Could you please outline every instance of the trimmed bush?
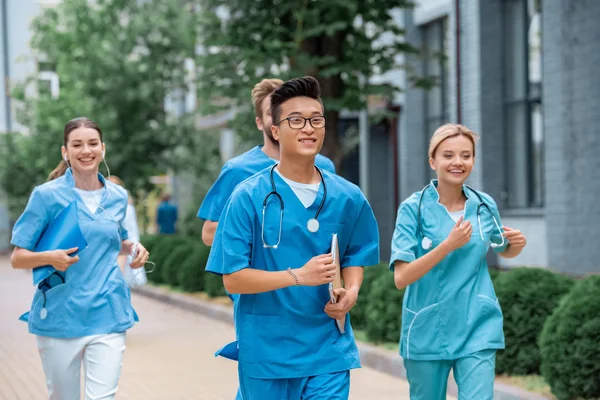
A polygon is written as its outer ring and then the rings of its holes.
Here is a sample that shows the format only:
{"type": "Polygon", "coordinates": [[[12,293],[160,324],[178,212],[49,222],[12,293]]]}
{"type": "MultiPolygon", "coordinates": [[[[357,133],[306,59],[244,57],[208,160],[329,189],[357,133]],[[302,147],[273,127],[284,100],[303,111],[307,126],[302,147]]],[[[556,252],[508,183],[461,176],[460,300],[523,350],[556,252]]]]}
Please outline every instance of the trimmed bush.
{"type": "Polygon", "coordinates": [[[194,248],[194,244],[190,239],[185,239],[172,250],[165,260],[162,269],[161,267],[162,280],[171,286],[175,287],[180,285],[179,276],[179,272],[185,259],[189,257],[194,248]]]}
{"type": "Polygon", "coordinates": [[[155,264],[153,272],[148,274],[148,279],[152,282],[159,284],[166,283],[163,278],[161,270],[165,267],[165,262],[170,254],[178,245],[182,243],[185,239],[179,236],[173,235],[159,235],[157,242],[153,247],[153,251],[150,260],[154,262],[155,264]]]}
{"type": "Polygon", "coordinates": [[[140,243],[149,251],[147,252],[152,252],[153,247],[157,244],[160,239],[160,235],[153,235],[147,234],[149,235],[142,235],[140,238],[140,243]]]}
{"type": "Polygon", "coordinates": [[[222,276],[207,272],[204,272],[204,281],[205,291],[209,297],[214,297],[227,296],[227,293],[224,287],[223,282],[222,276]]]}
{"type": "Polygon", "coordinates": [[[366,310],[366,333],[369,340],[376,343],[393,342],[398,342],[400,337],[401,324],[402,320],[402,306],[404,293],[404,289],[399,291],[396,287],[394,281],[393,273],[389,271],[378,276],[371,285],[366,310]]]}
{"type": "Polygon", "coordinates": [[[366,311],[370,290],[375,279],[381,275],[389,273],[388,265],[387,264],[380,264],[364,268],[364,276],[357,302],[350,312],[350,316],[351,324],[354,329],[363,329],[367,326],[366,311]]]}
{"type": "Polygon", "coordinates": [[[568,294],[562,300],[557,308],[547,320],[540,337],[541,371],[544,378],[550,384],[552,391],[560,400],[581,399],[600,399],[600,275],[593,275],[577,283],[568,294]]]}
{"type": "Polygon", "coordinates": [[[206,264],[211,249],[201,243],[194,244],[192,253],[184,260],[178,273],[180,284],[184,291],[189,292],[198,292],[204,290],[204,278],[206,274],[205,271],[206,264]]]}
{"type": "Polygon", "coordinates": [[[495,281],[495,290],[504,315],[504,329],[506,345],[506,349],[497,352],[496,371],[499,374],[520,375],[539,374],[540,368],[540,358],[538,342],[544,323],[557,306],[560,300],[569,290],[573,284],[573,280],[569,278],[546,269],[521,267],[512,269],[498,275],[495,281]]]}

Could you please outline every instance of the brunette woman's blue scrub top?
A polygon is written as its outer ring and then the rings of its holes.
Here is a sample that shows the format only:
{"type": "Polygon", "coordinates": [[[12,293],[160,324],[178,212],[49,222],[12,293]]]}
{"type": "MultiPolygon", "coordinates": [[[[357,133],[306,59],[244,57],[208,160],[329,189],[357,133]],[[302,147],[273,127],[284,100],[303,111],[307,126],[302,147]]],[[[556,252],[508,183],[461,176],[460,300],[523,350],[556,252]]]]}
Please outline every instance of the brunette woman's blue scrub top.
{"type": "MultiPolygon", "coordinates": [[[[307,231],[307,221],[313,218],[323,198],[322,183],[314,203],[306,209],[288,185],[276,172],[272,174],[278,193],[282,196],[285,207],[279,244],[277,248],[264,248],[261,230],[263,200],[272,190],[270,178],[270,167],[240,184],[233,193],[220,220],[206,270],[218,274],[231,274],[248,267],[268,271],[284,271],[301,267],[313,257],[330,252],[332,235],[338,233],[341,266],[369,266],[379,263],[379,242],[378,227],[371,208],[358,187],[330,172],[322,171],[327,187],[327,197],[319,217],[320,229],[314,233],[307,231]]],[[[328,284],[317,286],[294,286],[257,294],[241,294],[235,306],[236,333],[239,341],[239,370],[245,376],[266,379],[297,378],[338,372],[360,367],[359,355],[348,316],[346,320],[346,334],[340,334],[333,319],[325,314],[324,309],[329,300],[328,284]]],[[[280,229],[280,202],[272,195],[267,204],[264,229],[264,241],[270,245],[277,243],[280,229]]]]}
{"type": "MultiPolygon", "coordinates": [[[[473,227],[470,242],[451,253],[419,280],[408,286],[404,295],[400,347],[400,354],[404,359],[425,360],[446,360],[457,359],[484,349],[504,349],[503,317],[488,270],[486,255],[492,239],[495,244],[503,240],[487,208],[481,206],[481,219],[484,241],[481,240],[476,210],[480,201],[473,191],[464,186],[463,191],[467,198],[465,206],[464,221],[469,221],[473,227]]],[[[436,179],[422,192],[416,192],[401,204],[398,210],[395,230],[393,235],[390,267],[393,271],[395,261],[411,262],[429,252],[445,240],[456,223],[439,200],[436,179]],[[423,197],[421,208],[421,222],[424,235],[433,241],[430,249],[424,250],[421,245],[422,235],[417,233],[418,205],[422,193],[423,197]]],[[[488,194],[478,192],[492,211],[500,227],[502,226],[496,204],[488,194]]],[[[504,251],[506,246],[495,248],[496,252],[504,251]]]]}
{"type": "MultiPolygon", "coordinates": [[[[262,150],[262,146],[256,146],[250,150],[226,162],[223,166],[219,176],[206,195],[198,212],[197,216],[204,220],[218,222],[229,197],[237,185],[246,179],[266,168],[274,165],[276,161],[268,157],[262,150]]],[[[315,164],[322,169],[335,173],[335,168],[333,162],[328,158],[318,154],[315,160],[315,164]]]]}
{"type": "Polygon", "coordinates": [[[38,288],[35,293],[30,311],[20,318],[28,323],[30,332],[37,335],[59,338],[74,338],[92,335],[122,332],[132,327],[137,317],[131,303],[130,292],[117,263],[117,258],[121,248],[122,241],[127,239],[127,232],[123,227],[127,204],[127,191],[98,175],[104,186],[100,206],[94,215],[73,188],[75,184],[71,170],[69,168],[64,176],[36,187],[33,191],[24,211],[14,226],[11,243],[16,246],[33,251],[46,226],[66,207],[75,200],[78,210],[78,223],[89,246],[79,254],[80,260],[65,271],[65,283],[57,285],[46,291],[46,319],[41,319],[40,314],[44,301],[42,293],[38,288]]]}

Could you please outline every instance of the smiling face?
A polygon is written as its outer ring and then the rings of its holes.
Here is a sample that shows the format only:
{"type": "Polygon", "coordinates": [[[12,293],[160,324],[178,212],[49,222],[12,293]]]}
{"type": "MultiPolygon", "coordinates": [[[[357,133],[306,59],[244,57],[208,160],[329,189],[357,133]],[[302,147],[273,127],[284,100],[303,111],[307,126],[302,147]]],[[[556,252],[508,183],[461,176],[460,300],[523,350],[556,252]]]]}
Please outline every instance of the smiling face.
{"type": "Polygon", "coordinates": [[[468,178],[474,166],[474,145],[470,138],[463,135],[460,135],[448,138],[439,143],[433,155],[429,160],[431,168],[436,171],[439,181],[453,185],[462,185],[468,178]]]}
{"type": "Polygon", "coordinates": [[[281,104],[280,123],[272,126],[273,138],[279,142],[282,159],[285,155],[295,157],[315,157],[322,148],[325,135],[325,129],[324,125],[315,129],[310,122],[303,119],[308,118],[317,117],[313,122],[313,125],[320,126],[318,118],[323,116],[323,108],[321,103],[317,100],[309,97],[300,96],[291,98],[281,104]],[[301,125],[306,122],[303,128],[291,128],[290,123],[293,127],[297,122],[301,125]]]}
{"type": "Polygon", "coordinates": [[[101,140],[99,132],[95,129],[84,127],[79,127],[70,132],[66,146],[62,147],[63,158],[66,157],[73,171],[87,174],[98,173],[98,167],[103,158],[102,152],[105,148],[101,140]]]}

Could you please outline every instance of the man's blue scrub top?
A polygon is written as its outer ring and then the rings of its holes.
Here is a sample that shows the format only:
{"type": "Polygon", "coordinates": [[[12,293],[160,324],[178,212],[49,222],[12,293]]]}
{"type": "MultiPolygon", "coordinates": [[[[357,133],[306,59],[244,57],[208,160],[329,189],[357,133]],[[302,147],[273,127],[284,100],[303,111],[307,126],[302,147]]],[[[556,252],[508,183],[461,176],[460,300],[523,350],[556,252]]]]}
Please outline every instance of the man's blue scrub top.
{"type": "Polygon", "coordinates": [[[123,332],[132,327],[137,317],[131,304],[130,292],[117,263],[117,258],[121,248],[122,241],[127,239],[128,234],[123,226],[127,205],[127,193],[123,188],[104,179],[103,175],[97,175],[105,186],[98,210],[93,215],[74,188],[75,181],[69,168],[64,176],[36,187],[33,191],[24,211],[14,226],[11,243],[16,246],[33,251],[34,248],[46,226],[68,205],[76,200],[78,211],[78,223],[89,246],[79,254],[80,260],[65,271],[65,283],[53,287],[45,292],[47,316],[44,320],[39,315],[44,302],[42,293],[38,288],[34,295],[30,312],[23,315],[21,319],[28,322],[30,332],[37,335],[59,338],[74,338],[92,335],[123,332]]]}
{"type": "MultiPolygon", "coordinates": [[[[330,172],[322,171],[327,187],[327,198],[319,216],[320,228],[315,234],[306,229],[307,221],[314,216],[323,197],[323,187],[321,183],[317,197],[311,207],[305,208],[292,190],[277,173],[272,174],[276,187],[285,204],[281,240],[277,249],[263,247],[261,227],[263,200],[272,189],[270,178],[270,167],[239,184],[230,198],[218,227],[206,270],[218,274],[231,274],[245,268],[253,268],[268,271],[283,271],[301,267],[313,257],[330,252],[332,235],[338,233],[341,263],[342,268],[350,266],[369,266],[379,263],[379,239],[377,223],[370,206],[358,187],[330,172]]],[[[235,315],[239,349],[240,368],[246,376],[269,379],[305,377],[337,372],[360,367],[359,357],[348,315],[346,319],[346,333],[342,335],[338,331],[334,320],[325,314],[324,309],[329,300],[328,284],[318,286],[296,286],[263,293],[239,295],[235,315]]],[[[264,237],[267,244],[277,243],[281,218],[279,203],[275,196],[270,196],[265,216],[264,237]]]]}
{"type": "MultiPolygon", "coordinates": [[[[256,146],[250,150],[226,162],[222,168],[219,176],[206,195],[198,212],[197,216],[204,220],[218,222],[220,218],[225,205],[229,197],[237,185],[246,179],[268,167],[274,165],[276,161],[270,158],[261,150],[263,146],[256,146]]],[[[315,164],[322,169],[335,173],[335,167],[331,160],[319,154],[315,158],[315,164]]]]}
{"type": "MultiPolygon", "coordinates": [[[[477,195],[466,187],[462,187],[467,199],[465,206],[464,221],[469,221],[473,227],[470,241],[462,247],[453,251],[423,277],[407,287],[404,297],[400,346],[400,353],[403,358],[418,360],[432,360],[457,359],[484,349],[504,349],[503,317],[488,270],[486,255],[491,242],[501,243],[501,236],[487,208],[481,206],[481,220],[484,242],[481,238],[476,210],[480,202],[477,195]]],[[[396,225],[392,240],[392,255],[389,266],[393,270],[395,261],[411,262],[429,252],[447,238],[455,223],[445,207],[440,203],[436,179],[422,192],[416,192],[401,204],[398,210],[396,225]],[[421,208],[421,222],[424,235],[433,241],[430,249],[424,250],[421,245],[422,235],[417,233],[418,205],[422,193],[423,197],[421,208]]],[[[502,225],[496,204],[488,194],[478,192],[492,211],[500,226],[502,225]]],[[[504,251],[506,246],[495,248],[496,252],[504,251]]]]}

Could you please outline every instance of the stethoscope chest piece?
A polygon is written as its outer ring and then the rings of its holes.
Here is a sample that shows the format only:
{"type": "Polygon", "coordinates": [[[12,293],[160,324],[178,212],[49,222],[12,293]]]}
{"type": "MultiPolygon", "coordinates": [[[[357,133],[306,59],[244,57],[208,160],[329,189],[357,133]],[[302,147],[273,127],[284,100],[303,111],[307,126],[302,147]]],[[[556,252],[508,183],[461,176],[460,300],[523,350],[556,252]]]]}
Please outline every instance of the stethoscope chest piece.
{"type": "Polygon", "coordinates": [[[41,308],[39,312],[39,316],[41,320],[45,320],[47,318],[48,312],[46,308],[44,307],[42,308],[41,308]]]}
{"type": "Polygon", "coordinates": [[[424,250],[426,250],[430,249],[432,245],[432,240],[427,237],[423,237],[422,242],[421,240],[421,245],[424,250]]]}
{"type": "Polygon", "coordinates": [[[308,231],[312,233],[316,233],[319,229],[320,225],[317,219],[313,218],[310,218],[307,223],[307,227],[308,231]]]}

